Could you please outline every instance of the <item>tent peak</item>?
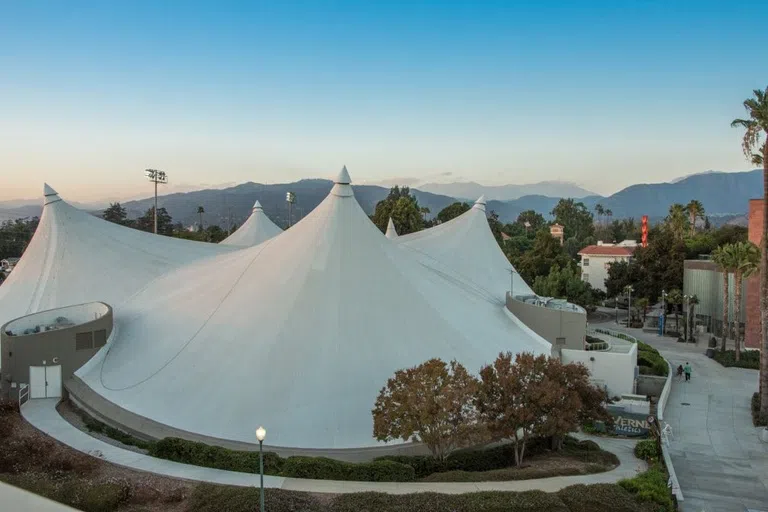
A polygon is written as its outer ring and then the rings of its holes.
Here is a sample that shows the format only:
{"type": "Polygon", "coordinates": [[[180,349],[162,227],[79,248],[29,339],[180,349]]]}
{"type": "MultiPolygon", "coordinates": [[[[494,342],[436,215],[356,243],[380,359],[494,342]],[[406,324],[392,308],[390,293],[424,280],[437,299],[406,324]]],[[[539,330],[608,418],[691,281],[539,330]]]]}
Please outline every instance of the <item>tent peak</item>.
{"type": "Polygon", "coordinates": [[[51,186],[44,182],[44,189],[43,187],[44,197],[44,205],[47,205],[51,203],[56,202],[61,200],[57,193],[51,186]]]}
{"type": "Polygon", "coordinates": [[[476,201],[474,204],[473,208],[479,209],[480,210],[485,211],[486,207],[486,200],[484,195],[481,195],[476,201]]]}
{"type": "Polygon", "coordinates": [[[335,181],[336,184],[342,184],[347,185],[351,184],[351,179],[346,167],[347,166],[343,166],[335,181]]]}
{"type": "Polygon", "coordinates": [[[398,234],[394,225],[392,218],[390,217],[388,221],[388,223],[385,236],[389,239],[393,239],[398,238],[398,234]]]}
{"type": "Polygon", "coordinates": [[[253,206],[253,210],[261,210],[263,209],[262,206],[258,200],[256,200],[253,206]]]}

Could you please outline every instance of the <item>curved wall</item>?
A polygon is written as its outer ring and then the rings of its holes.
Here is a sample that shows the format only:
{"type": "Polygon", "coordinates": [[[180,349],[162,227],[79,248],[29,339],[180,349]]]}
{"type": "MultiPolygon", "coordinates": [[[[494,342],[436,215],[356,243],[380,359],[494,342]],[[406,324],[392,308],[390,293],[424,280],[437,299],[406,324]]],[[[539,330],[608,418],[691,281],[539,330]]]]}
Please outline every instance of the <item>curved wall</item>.
{"type": "Polygon", "coordinates": [[[586,331],[586,314],[580,312],[554,308],[549,308],[524,302],[512,297],[508,291],[506,297],[506,307],[510,312],[537,334],[552,344],[553,356],[563,348],[582,350],[584,346],[586,331]]]}
{"type": "Polygon", "coordinates": [[[104,303],[96,302],[44,311],[6,322],[0,329],[0,389],[3,396],[16,399],[21,384],[30,384],[29,370],[29,366],[61,366],[62,381],[65,381],[103,347],[111,334],[113,326],[113,312],[111,307],[104,303]],[[40,332],[28,334],[12,335],[8,332],[24,332],[37,326],[49,325],[61,317],[82,322],[49,330],[41,327],[40,332]]]}

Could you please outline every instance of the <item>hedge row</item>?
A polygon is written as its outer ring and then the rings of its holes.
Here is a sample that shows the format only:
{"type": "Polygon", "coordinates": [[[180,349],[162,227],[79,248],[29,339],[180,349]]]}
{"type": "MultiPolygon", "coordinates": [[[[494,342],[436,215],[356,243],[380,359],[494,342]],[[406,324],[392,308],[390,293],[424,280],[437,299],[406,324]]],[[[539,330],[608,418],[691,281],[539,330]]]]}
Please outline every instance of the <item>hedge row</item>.
{"type": "Polygon", "coordinates": [[[740,360],[736,362],[735,355],[735,350],[727,350],[725,351],[715,350],[714,355],[715,360],[725,367],[734,367],[759,370],[760,364],[760,352],[756,350],[743,350],[740,354],[740,360]]]}
{"type": "MultiPolygon", "coordinates": [[[[431,512],[639,512],[646,510],[634,499],[633,494],[616,484],[593,484],[567,487],[556,493],[548,493],[541,491],[509,492],[482,492],[454,495],[427,493],[400,495],[369,493],[342,494],[324,501],[310,494],[273,489],[265,491],[265,508],[271,512],[303,511],[308,512],[404,512],[408,511],[431,512]]],[[[259,502],[259,490],[254,488],[220,487],[208,484],[203,484],[197,487],[190,499],[187,509],[199,512],[251,512],[259,509],[253,505],[259,502]]]]}
{"type": "MultiPolygon", "coordinates": [[[[259,473],[259,453],[255,451],[237,451],[203,443],[190,441],[178,438],[165,438],[156,442],[150,447],[149,454],[156,457],[177,462],[218,469],[251,473],[259,473]]],[[[264,475],[280,475],[285,459],[272,452],[264,452],[264,475]]]]}
{"type": "Polygon", "coordinates": [[[640,373],[646,375],[653,375],[666,377],[669,372],[669,367],[666,361],[656,349],[647,344],[638,341],[638,356],[637,363],[640,368],[640,373]]]}
{"type": "Polygon", "coordinates": [[[675,506],[668,485],[668,475],[661,464],[656,464],[647,471],[631,479],[619,480],[618,485],[625,489],[634,496],[635,501],[642,503],[651,503],[657,506],[656,510],[667,512],[674,512],[675,506]]]}
{"type": "Polygon", "coordinates": [[[299,478],[329,480],[388,482],[409,482],[415,480],[415,471],[413,467],[407,464],[388,460],[377,460],[367,463],[350,463],[322,457],[311,457],[293,456],[285,460],[282,467],[281,476],[299,478]]]}

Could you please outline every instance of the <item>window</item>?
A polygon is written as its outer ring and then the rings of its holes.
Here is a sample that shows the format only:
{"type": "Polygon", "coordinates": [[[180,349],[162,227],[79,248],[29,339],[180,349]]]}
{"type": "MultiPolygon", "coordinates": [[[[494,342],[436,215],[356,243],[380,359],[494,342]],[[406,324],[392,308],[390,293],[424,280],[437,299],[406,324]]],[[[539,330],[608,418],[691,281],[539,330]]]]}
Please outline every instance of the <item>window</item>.
{"type": "Polygon", "coordinates": [[[587,273],[583,273],[582,276],[582,280],[585,281],[589,281],[589,274],[587,273]]]}
{"type": "Polygon", "coordinates": [[[582,266],[589,266],[589,258],[585,257],[583,257],[582,262],[582,266]]]}
{"type": "Polygon", "coordinates": [[[557,337],[556,340],[556,345],[566,345],[566,338],[564,337],[557,337]]]}
{"type": "Polygon", "coordinates": [[[94,331],[93,336],[94,334],[94,348],[100,348],[106,344],[106,332],[105,328],[100,330],[94,331]]]}
{"type": "Polygon", "coordinates": [[[91,332],[76,333],[76,350],[85,350],[93,348],[93,333],[91,332]]]}

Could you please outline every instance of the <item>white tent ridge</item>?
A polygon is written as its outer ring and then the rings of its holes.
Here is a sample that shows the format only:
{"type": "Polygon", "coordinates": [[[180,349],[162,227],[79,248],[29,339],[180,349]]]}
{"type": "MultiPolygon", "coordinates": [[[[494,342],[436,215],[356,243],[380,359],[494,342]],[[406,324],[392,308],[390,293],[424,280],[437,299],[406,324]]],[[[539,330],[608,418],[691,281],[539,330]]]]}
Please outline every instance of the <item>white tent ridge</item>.
{"type": "Polygon", "coordinates": [[[257,245],[283,232],[283,230],[273,223],[265,213],[258,199],[254,205],[251,214],[245,222],[233,233],[219,244],[240,247],[249,247],[257,245]]]}
{"type": "Polygon", "coordinates": [[[223,439],[252,442],[254,425],[268,426],[271,446],[336,449],[379,445],[372,436],[371,410],[378,392],[395,371],[435,357],[458,360],[474,371],[495,358],[500,351],[550,353],[551,345],[513,319],[507,310],[462,276],[437,263],[427,272],[419,258],[383,237],[357,203],[345,167],[327,198],[291,229],[259,245],[193,263],[161,276],[115,311],[115,320],[120,326],[106,347],[77,373],[86,385],[113,403],[133,413],[185,431],[223,439]]]}
{"type": "Polygon", "coordinates": [[[201,259],[233,251],[230,247],[155,235],[109,222],[73,207],[61,199],[53,188],[44,184],[45,203],[38,228],[18,264],[0,288],[0,325],[20,316],[59,307],[101,300],[114,306],[119,304],[165,272],[201,259]]]}

